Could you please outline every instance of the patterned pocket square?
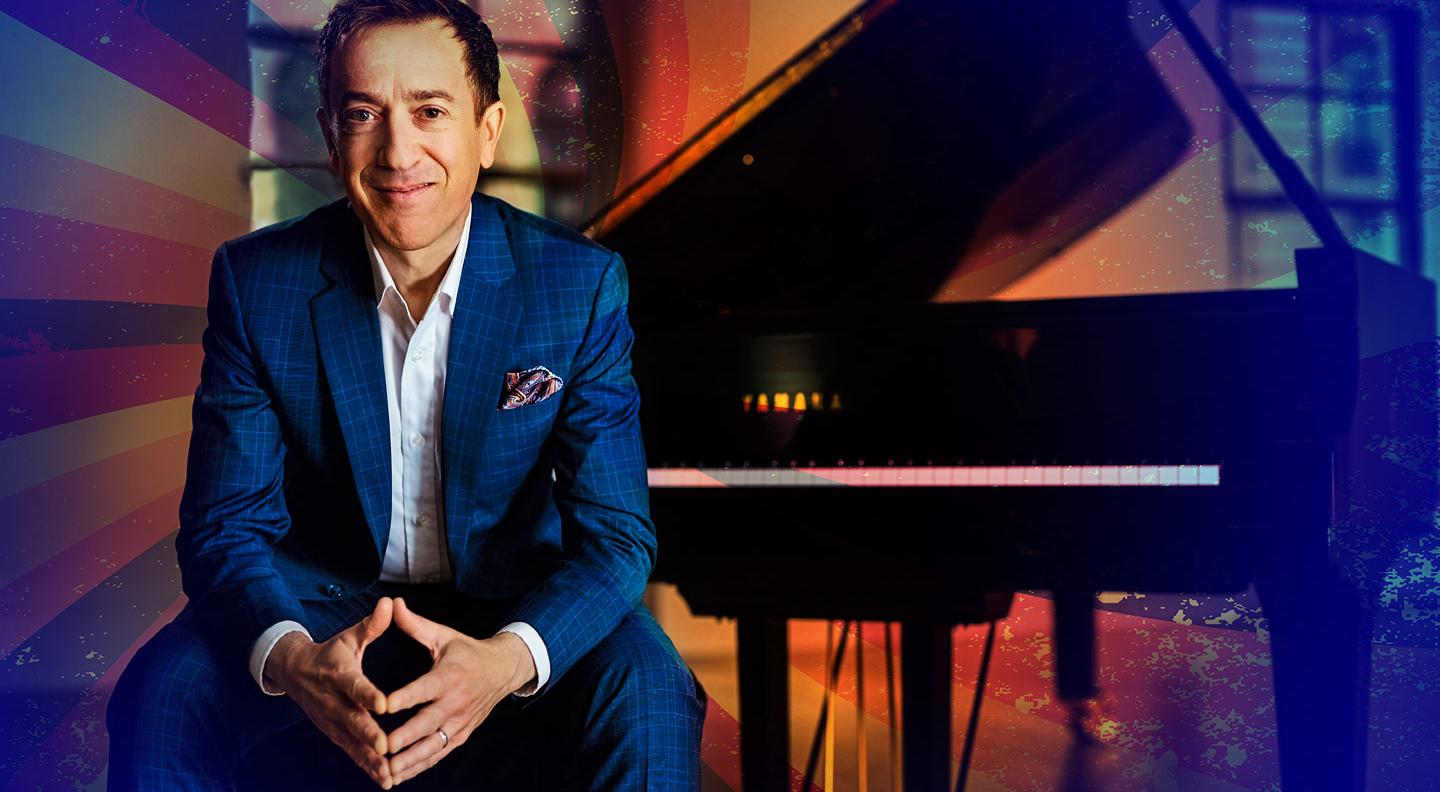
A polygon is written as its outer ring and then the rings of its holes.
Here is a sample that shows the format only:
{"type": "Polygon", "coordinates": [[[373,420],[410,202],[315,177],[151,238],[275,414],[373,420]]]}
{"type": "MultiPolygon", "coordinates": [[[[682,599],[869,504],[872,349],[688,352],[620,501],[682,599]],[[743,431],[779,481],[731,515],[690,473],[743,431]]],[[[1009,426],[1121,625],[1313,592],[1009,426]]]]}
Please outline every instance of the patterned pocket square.
{"type": "Polygon", "coordinates": [[[565,382],[543,365],[521,371],[505,373],[505,392],[497,410],[515,409],[542,401],[559,391],[565,382]]]}

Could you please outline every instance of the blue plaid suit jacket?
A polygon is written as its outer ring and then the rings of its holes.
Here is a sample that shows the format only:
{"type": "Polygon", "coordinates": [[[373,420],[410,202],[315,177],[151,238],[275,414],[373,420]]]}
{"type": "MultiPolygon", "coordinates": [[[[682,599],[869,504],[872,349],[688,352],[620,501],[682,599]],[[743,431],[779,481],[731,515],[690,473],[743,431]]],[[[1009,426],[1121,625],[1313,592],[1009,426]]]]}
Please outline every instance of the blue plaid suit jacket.
{"type": "MultiPolygon", "coordinates": [[[[621,258],[569,229],[477,193],[449,345],[442,414],[441,463],[447,546],[457,589],[469,595],[514,603],[509,620],[527,622],[544,637],[555,680],[635,608],[654,562],[655,544],[638,416],[639,395],[631,373],[626,271],[621,258]],[[566,382],[558,394],[531,405],[499,412],[505,374],[543,364],[566,382]]],[[[391,493],[387,404],[376,302],[360,221],[344,198],[312,212],[222,244],[213,259],[201,381],[196,396],[177,547],[185,594],[219,608],[246,646],[272,623],[287,619],[305,622],[303,600],[343,597],[377,581],[389,531],[391,493]]]]}

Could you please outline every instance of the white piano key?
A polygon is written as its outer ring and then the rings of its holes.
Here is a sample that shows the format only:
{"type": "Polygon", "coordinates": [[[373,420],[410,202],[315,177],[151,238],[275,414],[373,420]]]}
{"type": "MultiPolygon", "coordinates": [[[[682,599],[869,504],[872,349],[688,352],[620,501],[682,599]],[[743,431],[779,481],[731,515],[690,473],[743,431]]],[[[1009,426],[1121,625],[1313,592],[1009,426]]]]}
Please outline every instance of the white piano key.
{"type": "Polygon", "coordinates": [[[1012,466],[948,466],[757,468],[653,468],[647,471],[649,486],[656,488],[848,486],[886,487],[1051,486],[1219,486],[1220,465],[1047,465],[1012,466]]]}

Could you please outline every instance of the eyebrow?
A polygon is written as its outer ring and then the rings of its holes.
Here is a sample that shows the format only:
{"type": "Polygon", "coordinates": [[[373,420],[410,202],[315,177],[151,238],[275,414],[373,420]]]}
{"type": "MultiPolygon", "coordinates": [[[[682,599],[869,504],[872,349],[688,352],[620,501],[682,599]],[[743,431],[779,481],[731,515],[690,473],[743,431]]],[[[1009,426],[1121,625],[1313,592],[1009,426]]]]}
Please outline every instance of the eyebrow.
{"type": "MultiPolygon", "coordinates": [[[[411,89],[404,92],[401,97],[406,101],[414,102],[434,100],[438,99],[453,104],[455,100],[451,94],[444,89],[411,89]]],[[[353,101],[358,101],[378,105],[383,104],[382,100],[373,94],[361,91],[347,90],[341,95],[341,105],[343,106],[353,101]]]]}

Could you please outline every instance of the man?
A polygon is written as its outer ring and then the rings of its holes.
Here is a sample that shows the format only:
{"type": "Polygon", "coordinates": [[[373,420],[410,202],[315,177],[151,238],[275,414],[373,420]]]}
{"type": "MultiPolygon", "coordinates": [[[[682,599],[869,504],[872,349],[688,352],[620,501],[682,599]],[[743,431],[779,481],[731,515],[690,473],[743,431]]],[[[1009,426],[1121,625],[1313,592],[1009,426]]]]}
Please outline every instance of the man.
{"type": "MultiPolygon", "coordinates": [[[[223,244],[214,256],[202,369],[177,546],[188,607],[138,652],[118,683],[108,713],[112,788],[227,788],[241,774],[285,787],[303,783],[241,761],[257,745],[308,720],[381,788],[443,772],[426,772],[466,744],[468,760],[443,763],[484,788],[698,789],[698,743],[705,698],[672,646],[639,601],[655,555],[635,384],[630,374],[626,274],[620,258],[567,229],[474,192],[480,168],[491,168],[506,112],[498,97],[498,61],[489,29],[461,0],[343,0],[331,12],[320,40],[321,129],[349,198],[223,244]],[[405,647],[420,654],[419,668],[406,667],[405,647]]],[[[303,784],[337,789],[342,778],[325,776],[303,784]]],[[[326,767],[320,756],[300,770],[326,767]]]]}

